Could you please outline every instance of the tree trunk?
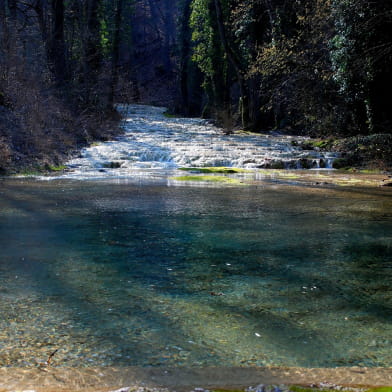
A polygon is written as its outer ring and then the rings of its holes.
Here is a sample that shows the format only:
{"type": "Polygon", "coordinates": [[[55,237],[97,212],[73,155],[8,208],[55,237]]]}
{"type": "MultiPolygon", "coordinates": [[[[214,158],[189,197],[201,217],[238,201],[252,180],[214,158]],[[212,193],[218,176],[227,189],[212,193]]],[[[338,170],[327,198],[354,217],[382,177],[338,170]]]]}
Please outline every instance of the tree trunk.
{"type": "Polygon", "coordinates": [[[190,41],[189,20],[191,12],[190,3],[191,5],[191,0],[185,0],[183,6],[181,14],[180,39],[180,70],[179,68],[180,76],[180,90],[181,98],[180,109],[184,114],[188,115],[190,110],[189,105],[189,93],[188,89],[189,69],[189,64],[191,53],[190,41]]]}
{"type": "Polygon", "coordinates": [[[225,29],[222,8],[220,0],[214,0],[216,12],[218,29],[223,48],[226,54],[236,73],[240,89],[240,109],[242,125],[246,129],[249,125],[249,117],[248,90],[246,82],[242,68],[241,63],[231,48],[229,43],[227,37],[225,29]]]}
{"type": "Polygon", "coordinates": [[[64,12],[65,12],[63,0],[52,0],[53,23],[53,31],[50,44],[50,58],[49,60],[52,64],[53,71],[56,78],[57,83],[60,85],[64,84],[67,78],[67,74],[66,53],[65,55],[66,48],[64,36],[64,12]]]}
{"type": "Polygon", "coordinates": [[[99,106],[103,105],[106,107],[108,103],[103,103],[102,97],[99,91],[98,84],[98,77],[102,62],[100,46],[100,23],[99,18],[100,0],[88,0],[87,5],[87,28],[85,40],[84,66],[85,100],[88,105],[99,106]]]}
{"type": "Polygon", "coordinates": [[[123,4],[122,0],[117,0],[115,18],[115,28],[113,41],[112,64],[112,68],[110,86],[110,91],[109,95],[108,104],[109,108],[112,108],[114,103],[115,89],[117,85],[118,81],[118,73],[120,50],[121,30],[122,14],[123,4]]]}
{"type": "Polygon", "coordinates": [[[100,0],[89,0],[87,10],[87,31],[86,54],[86,59],[88,66],[88,72],[95,72],[99,69],[101,62],[101,55],[99,46],[100,34],[99,10],[100,6],[100,0]]]}

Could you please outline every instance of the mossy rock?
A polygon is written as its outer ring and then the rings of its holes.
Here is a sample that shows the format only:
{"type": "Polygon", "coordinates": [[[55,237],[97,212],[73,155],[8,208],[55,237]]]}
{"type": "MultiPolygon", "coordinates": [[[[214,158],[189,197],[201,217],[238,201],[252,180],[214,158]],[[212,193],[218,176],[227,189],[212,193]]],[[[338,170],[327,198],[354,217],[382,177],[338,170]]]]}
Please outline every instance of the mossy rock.
{"type": "Polygon", "coordinates": [[[179,170],[197,173],[216,173],[229,174],[246,173],[250,173],[251,171],[245,169],[228,167],[201,167],[203,168],[196,167],[193,167],[189,168],[179,168],[179,170]]]}
{"type": "Polygon", "coordinates": [[[42,171],[32,170],[34,169],[28,170],[30,169],[25,169],[18,172],[11,176],[16,177],[34,177],[42,175],[43,173],[42,171]]]}
{"type": "Polygon", "coordinates": [[[66,167],[68,166],[62,165],[57,166],[53,165],[49,165],[49,168],[48,169],[53,172],[58,172],[63,171],[68,168],[66,167]]]}
{"type": "Polygon", "coordinates": [[[271,163],[271,169],[284,169],[285,167],[284,163],[281,161],[274,161],[272,162],[271,163]]]}
{"type": "Polygon", "coordinates": [[[168,112],[165,112],[163,113],[164,117],[169,118],[176,118],[177,116],[173,114],[168,112]]]}
{"type": "Polygon", "coordinates": [[[335,142],[335,139],[326,139],[322,140],[316,141],[313,143],[314,147],[318,148],[322,150],[328,150],[332,149],[335,142]]]}
{"type": "Polygon", "coordinates": [[[104,168],[116,169],[121,167],[121,162],[108,162],[106,163],[105,163],[101,166],[104,168]]]}
{"type": "Polygon", "coordinates": [[[315,388],[309,388],[297,386],[290,386],[289,390],[292,392],[315,392],[319,389],[315,388]]]}
{"type": "MultiPolygon", "coordinates": [[[[335,389],[327,388],[329,389],[321,388],[312,388],[297,386],[290,386],[289,390],[292,392],[318,392],[323,391],[334,392],[341,391],[341,387],[340,389],[335,389]]],[[[392,387],[375,387],[377,388],[373,388],[365,390],[365,392],[392,392],[392,387]]],[[[354,392],[359,390],[363,391],[363,389],[353,388],[347,388],[346,391],[350,391],[350,390],[354,391],[354,392]]]]}
{"type": "Polygon", "coordinates": [[[392,392],[392,387],[380,387],[376,388],[373,388],[366,391],[367,392],[392,392]]]}
{"type": "Polygon", "coordinates": [[[350,167],[352,162],[351,161],[350,159],[344,158],[338,158],[334,160],[332,165],[334,169],[345,169],[350,167]]]}
{"type": "Polygon", "coordinates": [[[351,166],[361,167],[366,166],[380,168],[385,170],[392,167],[392,134],[372,134],[374,135],[362,136],[356,136],[339,140],[334,143],[334,150],[340,152],[347,152],[352,158],[351,166]]]}
{"type": "Polygon", "coordinates": [[[282,170],[285,169],[285,165],[283,161],[277,160],[278,161],[273,161],[267,162],[260,166],[257,167],[268,169],[282,170]]]}
{"type": "Polygon", "coordinates": [[[291,144],[294,146],[299,146],[304,150],[317,150],[328,151],[333,150],[336,140],[332,138],[328,138],[330,139],[318,139],[314,140],[310,139],[311,140],[305,140],[301,142],[296,141],[292,141],[291,144]]]}
{"type": "Polygon", "coordinates": [[[244,185],[240,180],[227,177],[223,176],[212,176],[197,175],[193,176],[187,176],[171,177],[170,179],[175,181],[190,182],[197,182],[218,183],[236,185],[244,185]]]}
{"type": "Polygon", "coordinates": [[[381,174],[382,172],[382,170],[378,169],[362,169],[358,171],[362,174],[381,174]]]}
{"type": "Polygon", "coordinates": [[[304,158],[303,158],[299,160],[299,162],[301,166],[302,169],[311,169],[313,166],[312,161],[308,159],[304,158]]]}

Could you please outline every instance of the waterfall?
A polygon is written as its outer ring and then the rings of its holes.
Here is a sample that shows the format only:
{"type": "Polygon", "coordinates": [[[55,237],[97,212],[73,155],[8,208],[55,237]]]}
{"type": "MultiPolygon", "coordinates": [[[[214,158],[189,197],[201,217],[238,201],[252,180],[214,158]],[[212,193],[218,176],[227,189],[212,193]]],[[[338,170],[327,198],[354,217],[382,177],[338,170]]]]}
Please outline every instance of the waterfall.
{"type": "Polygon", "coordinates": [[[127,176],[136,170],[145,169],[175,169],[183,167],[202,167],[221,166],[251,169],[265,168],[270,169],[311,169],[332,168],[332,162],[337,155],[333,153],[324,153],[312,150],[304,150],[298,146],[298,140],[305,138],[284,135],[258,134],[253,134],[242,132],[226,135],[217,127],[207,120],[196,118],[174,118],[165,115],[166,108],[143,105],[125,105],[121,104],[116,107],[123,117],[122,126],[125,132],[115,140],[101,143],[83,149],[80,156],[68,162],[69,171],[66,176],[75,177],[82,176],[86,177],[103,176],[127,176]]]}

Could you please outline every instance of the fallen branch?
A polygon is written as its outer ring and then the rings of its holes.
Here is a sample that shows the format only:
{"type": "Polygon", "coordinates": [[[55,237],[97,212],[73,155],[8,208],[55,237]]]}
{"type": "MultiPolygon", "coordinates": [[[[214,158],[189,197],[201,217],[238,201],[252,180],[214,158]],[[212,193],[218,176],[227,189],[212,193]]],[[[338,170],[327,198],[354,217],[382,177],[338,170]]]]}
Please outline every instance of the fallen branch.
{"type": "Polygon", "coordinates": [[[50,366],[51,361],[54,356],[58,351],[60,349],[56,349],[55,351],[50,354],[46,362],[45,361],[46,366],[50,366]]]}

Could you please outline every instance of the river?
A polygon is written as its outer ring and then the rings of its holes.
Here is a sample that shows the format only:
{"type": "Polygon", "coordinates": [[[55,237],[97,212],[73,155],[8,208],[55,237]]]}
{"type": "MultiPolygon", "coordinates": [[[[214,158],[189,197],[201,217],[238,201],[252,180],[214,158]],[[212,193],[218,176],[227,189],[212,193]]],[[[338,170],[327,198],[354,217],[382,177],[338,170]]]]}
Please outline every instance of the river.
{"type": "MultiPolygon", "coordinates": [[[[195,159],[183,160],[193,154],[183,150],[198,151],[189,145],[196,135],[184,144],[176,132],[166,143],[167,155],[161,160],[164,141],[159,142],[154,159],[142,159],[139,151],[149,151],[156,139],[140,125],[116,141],[90,147],[69,164],[70,170],[58,178],[20,178],[0,180],[0,242],[2,253],[0,264],[0,366],[33,367],[47,360],[49,354],[57,349],[52,366],[89,367],[125,366],[256,366],[327,367],[345,366],[392,367],[392,200],[390,190],[366,186],[317,186],[311,182],[301,183],[284,177],[277,180],[252,179],[244,184],[184,183],[167,179],[180,167],[195,167],[195,159]],[[124,138],[134,138],[134,145],[124,138]],[[119,165],[102,164],[121,161],[119,165]]],[[[203,120],[175,120],[176,127],[205,127],[204,133],[213,132],[214,143],[227,138],[203,120]]],[[[284,154],[292,145],[278,135],[273,144],[286,144],[282,151],[269,153],[269,157],[284,154]]],[[[219,165],[233,163],[240,142],[231,140],[235,146],[230,162],[224,161],[221,147],[219,165]]],[[[218,161],[204,161],[198,166],[210,166],[218,161]]],[[[255,169],[254,163],[243,163],[241,167],[255,169]]],[[[247,144],[257,136],[244,135],[247,144]]],[[[161,126],[152,118],[158,133],[161,126]]],[[[294,150],[288,161],[301,151],[294,150]]]]}

